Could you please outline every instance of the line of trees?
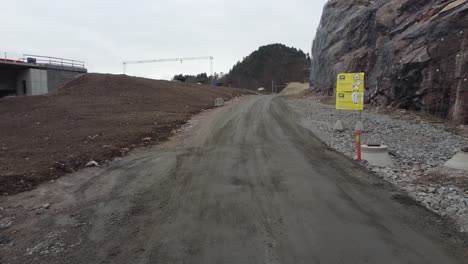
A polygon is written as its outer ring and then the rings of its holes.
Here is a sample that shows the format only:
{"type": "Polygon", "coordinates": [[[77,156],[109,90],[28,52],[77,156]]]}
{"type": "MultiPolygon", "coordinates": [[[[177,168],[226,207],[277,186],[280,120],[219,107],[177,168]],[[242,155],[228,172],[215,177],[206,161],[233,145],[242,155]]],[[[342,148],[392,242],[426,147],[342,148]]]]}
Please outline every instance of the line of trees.
{"type": "Polygon", "coordinates": [[[172,80],[183,82],[193,83],[210,84],[219,83],[224,74],[214,73],[213,76],[208,76],[207,73],[200,73],[202,74],[193,75],[189,75],[179,74],[174,76],[172,80]]]}

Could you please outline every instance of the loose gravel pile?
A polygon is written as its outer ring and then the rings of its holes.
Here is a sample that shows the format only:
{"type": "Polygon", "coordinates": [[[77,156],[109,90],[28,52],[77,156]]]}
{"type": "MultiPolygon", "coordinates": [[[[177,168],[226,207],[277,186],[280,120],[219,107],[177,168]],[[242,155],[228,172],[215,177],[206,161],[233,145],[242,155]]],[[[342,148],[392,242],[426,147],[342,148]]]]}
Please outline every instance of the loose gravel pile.
{"type": "Polygon", "coordinates": [[[454,156],[460,149],[468,144],[465,137],[451,133],[444,124],[426,122],[417,117],[412,120],[405,120],[369,111],[365,111],[361,113],[352,111],[342,111],[340,115],[333,105],[322,104],[317,97],[288,100],[290,106],[301,115],[303,125],[311,130],[323,141],[333,148],[352,158],[356,155],[354,126],[361,118],[365,127],[362,138],[363,144],[381,144],[389,146],[389,152],[395,164],[394,168],[383,168],[372,166],[365,162],[366,167],[381,177],[404,190],[413,198],[432,211],[440,215],[449,217],[458,223],[461,231],[468,231],[468,173],[461,171],[451,170],[444,167],[445,162],[454,156]],[[334,125],[340,116],[347,128],[344,132],[337,132],[333,130],[334,125]]]}

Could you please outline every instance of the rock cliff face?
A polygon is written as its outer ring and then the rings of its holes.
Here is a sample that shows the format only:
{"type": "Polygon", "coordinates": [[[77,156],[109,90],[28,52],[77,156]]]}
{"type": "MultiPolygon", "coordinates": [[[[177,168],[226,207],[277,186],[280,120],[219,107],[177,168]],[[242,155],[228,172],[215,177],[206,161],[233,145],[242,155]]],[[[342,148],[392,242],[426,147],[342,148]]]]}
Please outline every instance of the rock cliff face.
{"type": "Polygon", "coordinates": [[[459,123],[468,123],[468,0],[330,0],[326,5],[312,48],[311,84],[314,89],[332,94],[335,86],[336,75],[341,72],[349,72],[362,71],[366,73],[366,102],[378,105],[389,105],[407,109],[423,111],[436,115],[449,118],[459,123]]]}

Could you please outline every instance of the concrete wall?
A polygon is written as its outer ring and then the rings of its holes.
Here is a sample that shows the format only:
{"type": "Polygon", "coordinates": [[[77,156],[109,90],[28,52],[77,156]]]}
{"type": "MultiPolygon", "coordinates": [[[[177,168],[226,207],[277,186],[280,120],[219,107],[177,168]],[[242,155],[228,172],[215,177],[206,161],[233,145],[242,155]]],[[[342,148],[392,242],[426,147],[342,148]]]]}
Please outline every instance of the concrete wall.
{"type": "Polygon", "coordinates": [[[48,87],[47,70],[33,69],[31,69],[31,95],[37,95],[44,94],[48,93],[48,87]]]}
{"type": "Polygon", "coordinates": [[[48,85],[48,91],[50,92],[55,91],[59,88],[61,87],[67,82],[76,78],[80,77],[84,73],[72,71],[68,71],[56,69],[48,69],[47,71],[48,85]]]}
{"type": "Polygon", "coordinates": [[[47,70],[37,69],[30,68],[30,69],[21,70],[17,76],[16,83],[16,88],[17,95],[39,95],[48,93],[48,85],[47,70]],[[24,85],[26,85],[26,93],[25,93],[24,85]]]}

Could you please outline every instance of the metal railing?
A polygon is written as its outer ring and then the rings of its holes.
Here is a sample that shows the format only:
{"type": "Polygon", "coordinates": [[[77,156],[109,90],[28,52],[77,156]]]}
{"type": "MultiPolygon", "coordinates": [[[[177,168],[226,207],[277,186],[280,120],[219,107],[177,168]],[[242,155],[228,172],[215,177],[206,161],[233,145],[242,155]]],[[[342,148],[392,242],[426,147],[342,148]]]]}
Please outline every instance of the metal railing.
{"type": "Polygon", "coordinates": [[[7,52],[0,52],[0,62],[18,63],[24,63],[23,55],[22,54],[7,52]]]}
{"type": "Polygon", "coordinates": [[[85,68],[85,65],[84,61],[75,60],[56,57],[46,56],[27,54],[22,54],[6,52],[0,52],[0,62],[17,63],[44,64],[60,66],[64,67],[81,68],[85,68]]]}
{"type": "Polygon", "coordinates": [[[36,64],[46,64],[64,66],[68,67],[81,68],[85,68],[85,64],[84,61],[81,61],[69,59],[55,57],[45,56],[26,54],[23,54],[23,61],[28,62],[28,58],[30,58],[34,59],[36,64]]]}

